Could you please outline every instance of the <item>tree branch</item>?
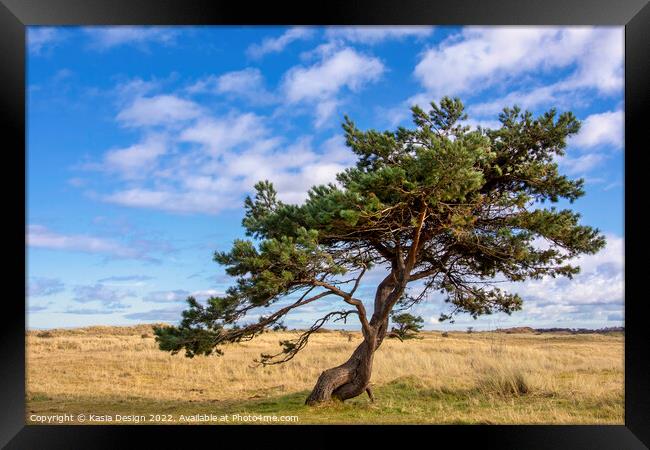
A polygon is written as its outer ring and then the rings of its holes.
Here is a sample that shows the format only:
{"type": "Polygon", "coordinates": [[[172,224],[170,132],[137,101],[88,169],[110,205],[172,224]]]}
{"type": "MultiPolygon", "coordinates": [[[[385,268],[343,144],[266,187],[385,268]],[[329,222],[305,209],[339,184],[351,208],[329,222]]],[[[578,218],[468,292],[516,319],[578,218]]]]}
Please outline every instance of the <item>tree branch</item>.
{"type": "Polygon", "coordinates": [[[362,277],[365,273],[366,269],[364,268],[356,281],[352,291],[348,293],[329,283],[318,280],[314,280],[312,283],[317,286],[323,287],[336,295],[340,296],[345,302],[356,307],[358,312],[359,317],[364,335],[370,337],[372,334],[372,329],[369,324],[366,311],[362,301],[353,297],[352,295],[358,287],[362,277]]]}
{"type": "Polygon", "coordinates": [[[405,271],[407,274],[411,271],[415,264],[417,258],[417,254],[419,250],[420,237],[421,235],[423,226],[425,221],[427,209],[426,202],[420,212],[418,218],[418,223],[414,235],[411,247],[410,247],[406,262],[405,263],[405,271]]]}
{"type": "Polygon", "coordinates": [[[296,354],[306,346],[311,335],[318,330],[333,316],[340,316],[334,321],[341,320],[346,320],[348,315],[353,314],[357,314],[357,311],[351,310],[347,311],[339,311],[331,312],[319,319],[307,330],[302,333],[297,339],[281,341],[280,344],[284,347],[281,352],[274,354],[260,354],[260,360],[255,361],[262,365],[274,365],[284,363],[294,358],[296,354]],[[282,355],[284,355],[284,357],[280,359],[275,359],[282,355]]]}

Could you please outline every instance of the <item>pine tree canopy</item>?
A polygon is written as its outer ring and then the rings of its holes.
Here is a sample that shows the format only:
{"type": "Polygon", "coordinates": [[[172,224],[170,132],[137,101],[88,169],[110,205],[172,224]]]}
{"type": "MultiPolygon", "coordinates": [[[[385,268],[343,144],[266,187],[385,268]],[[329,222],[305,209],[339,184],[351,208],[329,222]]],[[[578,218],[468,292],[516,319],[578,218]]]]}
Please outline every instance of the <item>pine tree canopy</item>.
{"type": "Polygon", "coordinates": [[[300,206],[281,202],[271,182],[257,182],[255,198],[246,198],[243,225],[249,238],[236,240],[229,251],[215,252],[214,259],[237,281],[221,296],[209,298],[204,304],[190,297],[180,325],[155,329],[160,348],[175,353],[184,349],[187,355],[220,353],[222,344],[247,340],[279,324],[293,310],[314,302],[326,302],[333,309],[295,340],[282,342],[278,355],[262,355],[261,362],[267,364],[287,361],[306,345],[310,334],[329,321],[357,316],[365,336],[373,331],[373,324],[386,321],[396,303],[407,308],[427,299],[427,292],[442,292],[451,308],[441,319],[449,319],[459,312],[476,316],[498,312],[510,313],[521,308],[522,298],[497,287],[497,282],[517,282],[549,276],[573,276],[580,270],[568,260],[582,254],[594,254],[606,243],[597,229],[579,224],[580,214],[548,205],[566,198],[570,203],[584,194],[582,179],[572,180],[559,173],[556,157],[564,155],[567,138],[579,131],[580,124],[571,112],[559,114],[553,109],[537,117],[516,107],[504,109],[499,116],[500,128],[471,130],[460,122],[467,119],[460,99],[444,98],[427,112],[416,106],[411,109],[414,128],[399,127],[394,131],[359,130],[347,116],[343,125],[347,145],[358,157],[357,165],[337,175],[337,183],[311,187],[306,200],[300,206]],[[390,295],[375,303],[370,322],[363,300],[355,294],[365,274],[371,269],[386,271],[379,288],[388,286],[390,295]],[[264,313],[257,322],[245,323],[246,315],[253,310],[264,313]],[[418,296],[406,296],[408,284],[418,282],[418,296]]]}
{"type": "Polygon", "coordinates": [[[391,332],[389,336],[397,338],[402,341],[409,339],[415,339],[419,337],[417,335],[423,327],[423,323],[424,321],[421,316],[415,316],[409,313],[402,313],[396,314],[394,311],[391,315],[392,322],[397,326],[392,328],[391,332]]]}

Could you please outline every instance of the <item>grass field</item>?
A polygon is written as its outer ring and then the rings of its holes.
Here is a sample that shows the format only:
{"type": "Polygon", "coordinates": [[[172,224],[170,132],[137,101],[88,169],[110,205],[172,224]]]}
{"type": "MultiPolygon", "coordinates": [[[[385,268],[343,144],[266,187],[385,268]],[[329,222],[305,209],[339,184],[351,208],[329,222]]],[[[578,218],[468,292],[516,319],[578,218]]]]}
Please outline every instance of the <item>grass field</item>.
{"type": "Polygon", "coordinates": [[[361,340],[359,334],[335,331],[314,334],[308,346],[293,360],[283,365],[262,367],[252,361],[262,353],[277,352],[279,340],[294,336],[297,332],[269,332],[250,342],[225,346],[225,356],[186,358],[181,354],[173,356],[158,350],[149,325],[132,327],[94,327],[66,330],[33,331],[27,332],[27,423],[141,423],[268,423],[279,420],[300,424],[320,423],[335,424],[362,423],[461,424],[624,424],[624,351],[622,335],[554,335],[450,332],[447,338],[437,332],[425,332],[422,339],[405,342],[386,340],[376,355],[372,383],[376,400],[372,404],[366,396],[316,407],[303,406],[303,402],[321,371],[344,362],[361,340]]]}

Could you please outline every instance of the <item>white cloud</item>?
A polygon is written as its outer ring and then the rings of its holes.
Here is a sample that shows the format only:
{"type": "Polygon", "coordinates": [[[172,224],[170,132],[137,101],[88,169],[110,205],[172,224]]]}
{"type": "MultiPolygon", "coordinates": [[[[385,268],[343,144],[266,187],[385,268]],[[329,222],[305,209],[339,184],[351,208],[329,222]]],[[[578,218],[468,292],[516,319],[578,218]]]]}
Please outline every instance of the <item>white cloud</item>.
{"type": "Polygon", "coordinates": [[[198,81],[187,89],[189,93],[205,93],[220,94],[228,96],[242,98],[254,104],[267,104],[276,101],[274,97],[264,86],[264,79],[259,69],[255,68],[247,68],[242,70],[229,72],[219,76],[210,76],[198,81]]]}
{"type": "MultiPolygon", "coordinates": [[[[498,327],[523,326],[546,327],[552,326],[563,327],[602,327],[609,321],[620,321],[624,310],[624,239],[617,235],[605,234],[607,243],[604,249],[594,255],[584,255],[572,261],[572,265],[578,265],[581,269],[580,273],[571,279],[564,277],[545,277],[540,280],[529,280],[517,283],[501,283],[497,286],[510,292],[517,292],[523,298],[523,309],[509,316],[501,313],[482,317],[475,321],[465,314],[458,315],[455,326],[445,322],[444,327],[455,328],[469,325],[482,329],[494,329],[498,327]]],[[[449,307],[443,302],[445,294],[431,293],[426,301],[414,309],[415,313],[428,316],[432,324],[438,324],[438,318],[441,312],[449,312],[449,307]]],[[[413,286],[412,295],[418,295],[422,286],[413,286]]]]}
{"type": "Polygon", "coordinates": [[[43,277],[30,277],[28,281],[28,297],[47,296],[53,295],[62,292],[64,289],[64,283],[59,279],[43,277]]]}
{"type": "MultiPolygon", "coordinates": [[[[181,147],[160,156],[157,166],[151,170],[133,171],[143,175],[139,178],[132,178],[112,192],[100,196],[104,201],[129,207],[155,209],[176,213],[195,213],[216,214],[224,209],[240,206],[243,195],[250,192],[257,181],[267,179],[275,183],[281,199],[290,202],[300,202],[306,198],[307,190],[315,184],[335,182],[335,175],[354,163],[355,157],[345,145],[341,136],[333,136],[315,149],[309,136],[298,139],[293,143],[287,143],[283,137],[272,134],[264,117],[251,113],[232,113],[222,116],[206,116],[180,130],[170,132],[172,141],[199,145],[191,149],[181,147]]],[[[136,147],[135,155],[140,156],[140,148],[136,147]]],[[[144,166],[155,166],[150,160],[144,166]]],[[[119,155],[132,155],[130,150],[119,155]]]]}
{"type": "Polygon", "coordinates": [[[503,97],[494,100],[470,105],[468,109],[468,114],[473,117],[478,117],[495,116],[502,111],[504,107],[509,107],[516,105],[524,109],[532,109],[545,104],[552,104],[556,107],[567,107],[576,102],[575,96],[575,92],[568,93],[558,88],[558,84],[537,87],[527,91],[513,91],[503,97]]]}
{"type": "Polygon", "coordinates": [[[234,206],[233,200],[226,192],[220,196],[212,192],[193,190],[178,191],[176,187],[171,187],[159,189],[135,188],[120,190],[102,197],[104,201],[125,206],[139,208],[153,209],[177,213],[198,213],[215,214],[226,208],[234,206]]]}
{"type": "Polygon", "coordinates": [[[616,93],[622,94],[622,89],[624,82],[624,27],[598,27],[592,28],[587,41],[576,59],[578,69],[566,80],[566,89],[577,88],[595,88],[598,92],[607,94],[616,93]]]}
{"type": "Polygon", "coordinates": [[[130,320],[137,320],[138,322],[147,321],[153,321],[157,322],[164,321],[176,323],[178,322],[181,316],[184,306],[180,305],[169,308],[157,309],[148,311],[144,311],[125,314],[124,317],[130,320]]]}
{"type": "Polygon", "coordinates": [[[593,153],[574,157],[565,157],[560,160],[560,164],[568,174],[583,174],[591,170],[601,164],[605,160],[607,159],[606,155],[597,153],[593,153]]]}
{"type": "Polygon", "coordinates": [[[102,168],[107,171],[120,173],[124,178],[140,178],[146,175],[147,172],[154,169],[157,159],[166,153],[167,149],[167,144],[164,138],[158,135],[148,136],[143,142],[125,148],[110,150],[105,154],[102,168]]]}
{"type": "Polygon", "coordinates": [[[559,69],[572,69],[571,73],[563,79],[550,84],[514,91],[502,98],[473,106],[470,110],[473,114],[492,114],[515,103],[528,108],[556,101],[578,89],[592,89],[604,95],[621,91],[623,83],[623,27],[566,27],[562,28],[542,27],[465,27],[462,32],[425,51],[415,69],[414,74],[426,90],[426,100],[438,99],[443,95],[471,95],[495,86],[513,85],[529,74],[539,75],[550,74],[559,69]]]}
{"type": "MultiPolygon", "coordinates": [[[[99,302],[106,311],[123,309],[127,306],[121,302],[125,299],[134,296],[133,292],[106,286],[100,283],[92,285],[80,285],[75,287],[73,300],[77,302],[84,303],[99,302]]],[[[83,312],[74,311],[74,313],[99,313],[98,312],[83,312]]],[[[73,309],[67,312],[73,312],[73,309]]]]}
{"type": "Polygon", "coordinates": [[[624,292],[624,238],[614,235],[606,234],[607,246],[596,255],[584,255],[576,259],[573,263],[581,267],[581,272],[572,279],[545,277],[541,280],[532,280],[525,283],[512,285],[512,290],[521,294],[524,299],[524,314],[533,316],[535,320],[546,319],[562,319],[567,320],[572,314],[581,313],[594,316],[605,310],[613,308],[619,312],[623,312],[624,292]]]}
{"type": "Polygon", "coordinates": [[[277,53],[281,52],[290,44],[295,41],[308,39],[312,37],[314,33],[314,30],[306,27],[292,27],[277,38],[265,38],[261,44],[254,44],[248,47],[247,54],[249,57],[257,59],[269,53],[277,53]]]}
{"type": "Polygon", "coordinates": [[[170,291],[155,291],[149,293],[143,297],[143,301],[148,302],[165,303],[184,302],[190,294],[188,291],[182,290],[172,290],[170,291]]]}
{"type": "Polygon", "coordinates": [[[115,87],[113,91],[118,98],[123,101],[142,97],[150,93],[160,87],[160,81],[151,80],[147,81],[140,78],[133,78],[121,82],[115,87]]]}
{"type": "Polygon", "coordinates": [[[334,112],[341,99],[336,97],[346,88],[354,92],[359,91],[365,84],[377,81],[384,72],[385,68],[382,62],[377,58],[364,55],[350,48],[343,48],[323,55],[320,61],[309,67],[299,66],[290,69],[283,78],[282,87],[287,103],[292,104],[303,102],[311,103],[316,105],[316,125],[322,125],[334,112]]]}
{"type": "Polygon", "coordinates": [[[142,49],[146,49],[146,44],[155,43],[167,45],[174,43],[178,32],[169,27],[119,26],[112,26],[110,27],[88,27],[84,29],[91,39],[91,47],[100,50],[105,50],[116,47],[126,45],[134,45],[142,49]]]}
{"type": "Polygon", "coordinates": [[[328,27],[326,31],[326,37],[330,39],[341,39],[352,43],[369,44],[375,44],[389,40],[400,40],[411,37],[418,38],[422,38],[429,37],[433,31],[433,27],[427,26],[338,26],[334,27],[328,27]]]}
{"type": "Polygon", "coordinates": [[[97,281],[100,283],[117,283],[120,285],[126,284],[127,285],[140,285],[144,284],[143,282],[154,279],[154,277],[142,275],[125,275],[123,276],[112,276],[104,278],[97,281]]]}
{"type": "Polygon", "coordinates": [[[193,119],[201,115],[202,111],[201,107],[194,102],[171,95],[160,95],[151,97],[138,97],[127,107],[119,112],[116,118],[126,126],[133,127],[163,125],[173,125],[185,121],[193,119]]]}
{"type": "Polygon", "coordinates": [[[624,114],[622,110],[594,114],[589,116],[583,121],[579,133],[570,139],[569,144],[582,148],[589,148],[598,147],[604,145],[609,145],[617,149],[623,148],[624,138],[624,114]]]}
{"type": "Polygon", "coordinates": [[[213,289],[206,289],[204,290],[199,290],[191,292],[190,295],[196,298],[197,300],[204,301],[209,298],[212,297],[224,295],[224,293],[220,291],[213,289]]]}
{"type": "Polygon", "coordinates": [[[345,48],[331,55],[320,62],[310,67],[294,67],[285,74],[284,82],[284,90],[290,102],[327,98],[339,92],[342,88],[346,87],[354,91],[359,90],[365,83],[376,81],[384,71],[384,67],[380,60],[374,57],[365,56],[350,48],[345,48]]]}
{"type": "Polygon", "coordinates": [[[63,38],[61,31],[53,27],[33,26],[27,27],[27,47],[30,53],[40,55],[47,47],[51,47],[59,43],[63,38]]]}
{"type": "Polygon", "coordinates": [[[261,139],[268,133],[261,117],[253,113],[246,113],[244,114],[232,114],[228,116],[217,118],[211,117],[207,117],[200,120],[195,124],[183,130],[179,137],[181,141],[201,144],[213,154],[217,154],[222,153],[242,144],[251,144],[261,139]]]}
{"type": "MultiPolygon", "coordinates": [[[[39,225],[29,225],[26,235],[26,243],[29,247],[55,250],[80,252],[94,254],[100,254],[115,258],[124,259],[134,259],[154,261],[147,250],[146,246],[138,245],[125,245],[116,241],[95,236],[82,234],[63,234],[54,232],[43,226],[39,225]]],[[[147,244],[144,241],[140,244],[147,244]]]]}

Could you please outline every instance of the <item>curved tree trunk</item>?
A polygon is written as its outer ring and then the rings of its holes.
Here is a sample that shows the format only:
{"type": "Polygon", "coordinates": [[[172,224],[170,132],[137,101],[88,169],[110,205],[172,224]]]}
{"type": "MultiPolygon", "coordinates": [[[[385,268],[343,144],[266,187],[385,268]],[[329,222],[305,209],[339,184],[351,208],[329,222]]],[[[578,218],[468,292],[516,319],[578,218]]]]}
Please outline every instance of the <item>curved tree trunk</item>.
{"type": "Polygon", "coordinates": [[[364,340],[355,350],[349,359],[344,363],[336,367],[328,369],[321,373],[315,386],[306,400],[306,405],[313,405],[335,399],[343,401],[367,392],[372,402],[373,397],[369,387],[374,354],[381,344],[386,334],[388,326],[388,318],[383,313],[389,296],[396,295],[393,276],[389,276],[379,285],[375,298],[375,307],[370,323],[371,334],[364,333],[364,340]]]}

